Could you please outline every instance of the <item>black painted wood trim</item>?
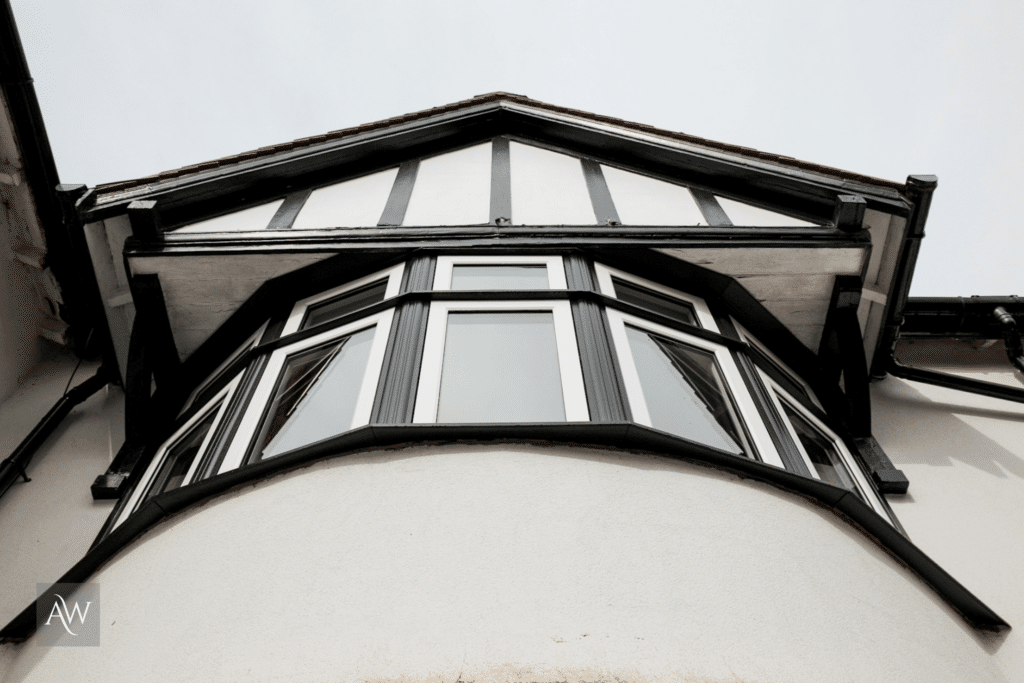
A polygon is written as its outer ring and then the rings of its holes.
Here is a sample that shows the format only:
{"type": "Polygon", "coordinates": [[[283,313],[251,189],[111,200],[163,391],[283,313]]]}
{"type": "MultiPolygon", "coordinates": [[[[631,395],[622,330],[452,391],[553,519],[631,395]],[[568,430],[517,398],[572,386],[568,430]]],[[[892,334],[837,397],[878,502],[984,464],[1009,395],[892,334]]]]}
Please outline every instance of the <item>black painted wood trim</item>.
{"type": "Polygon", "coordinates": [[[262,354],[255,357],[246,369],[242,378],[229,400],[228,406],[197,470],[198,479],[205,479],[215,475],[234,440],[242,418],[249,406],[269,362],[270,354],[262,354]]]}
{"type": "Polygon", "coordinates": [[[571,303],[571,307],[580,361],[591,422],[615,422],[630,421],[632,417],[626,397],[624,383],[612,343],[607,321],[601,307],[592,301],[576,300],[571,303]]]}
{"type": "Polygon", "coordinates": [[[579,253],[569,253],[563,255],[562,259],[564,268],[567,286],[569,290],[600,292],[592,261],[588,258],[579,253]]]}
{"type": "Polygon", "coordinates": [[[305,189],[293,193],[287,196],[272,218],[267,227],[268,230],[279,230],[290,229],[302,208],[312,193],[312,189],[305,189]]]}
{"type": "Polygon", "coordinates": [[[727,215],[715,196],[709,192],[693,188],[688,188],[709,226],[724,227],[729,227],[734,225],[727,215]]]}
{"type": "Polygon", "coordinates": [[[428,291],[432,290],[436,266],[436,256],[430,255],[425,255],[408,260],[405,266],[400,290],[401,294],[420,291],[428,291]]]}
{"type": "Polygon", "coordinates": [[[127,207],[126,211],[132,230],[133,236],[144,241],[156,241],[163,232],[161,217],[157,210],[157,202],[152,200],[141,200],[131,202],[127,207]]]}
{"type": "Polygon", "coordinates": [[[416,300],[407,302],[396,309],[385,353],[385,358],[371,416],[371,424],[403,424],[412,423],[430,308],[429,302],[416,300]]]}
{"type": "Polygon", "coordinates": [[[402,163],[395,178],[394,183],[378,224],[381,227],[397,227],[402,225],[418,172],[419,160],[414,160],[402,163]]]}
{"type": "Polygon", "coordinates": [[[490,225],[512,225],[511,183],[509,138],[505,137],[497,137],[492,140],[491,188],[490,193],[490,225]]]}
{"type": "MultiPolygon", "coordinates": [[[[1006,632],[1011,626],[859,498],[847,490],[747,458],[737,456],[660,431],[630,423],[545,423],[539,424],[407,425],[368,425],[294,451],[155,496],[96,545],[57,581],[61,583],[84,583],[109,560],[164,520],[220,495],[285,472],[303,468],[316,461],[393,446],[443,442],[516,443],[530,442],[581,444],[646,453],[717,468],[813,500],[832,513],[840,524],[850,524],[851,533],[862,533],[892,554],[896,559],[926,583],[972,627],[983,631],[1006,632]]],[[[30,637],[37,627],[34,601],[0,631],[0,643],[20,642],[30,637]]]]}
{"type": "Polygon", "coordinates": [[[601,225],[617,225],[621,224],[615,205],[600,165],[595,161],[588,159],[581,159],[581,165],[597,223],[601,225]]]}
{"type": "Polygon", "coordinates": [[[778,453],[787,470],[810,478],[812,475],[805,463],[792,436],[769,393],[771,390],[762,382],[752,361],[743,351],[734,350],[733,355],[741,375],[756,405],[762,420],[766,426],[778,453]]]}

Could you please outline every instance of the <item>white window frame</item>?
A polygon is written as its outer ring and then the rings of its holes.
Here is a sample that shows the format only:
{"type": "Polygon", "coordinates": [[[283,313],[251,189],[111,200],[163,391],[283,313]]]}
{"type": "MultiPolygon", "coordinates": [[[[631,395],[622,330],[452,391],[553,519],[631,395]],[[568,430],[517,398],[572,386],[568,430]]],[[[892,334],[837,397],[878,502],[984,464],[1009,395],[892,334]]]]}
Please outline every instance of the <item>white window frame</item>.
{"type": "Polygon", "coordinates": [[[156,474],[162,466],[170,450],[196,425],[216,410],[216,415],[182,482],[181,487],[191,484],[208,447],[226,412],[232,395],[240,382],[244,372],[239,372],[232,381],[207,402],[203,409],[198,411],[171,435],[160,447],[148,466],[138,485],[136,486],[116,523],[115,528],[125,521],[134,511],[148,491],[156,474]]]}
{"type": "Polygon", "coordinates": [[[877,513],[891,522],[888,512],[877,497],[873,488],[855,459],[839,436],[819,419],[798,400],[774,381],[759,367],[758,372],[767,387],[777,410],[799,451],[812,478],[821,480],[813,463],[810,459],[794,427],[786,414],[783,403],[799,414],[824,436],[832,442],[843,464],[853,480],[863,500],[877,513]]]}
{"type": "Polygon", "coordinates": [[[732,356],[726,347],[705,340],[622,312],[606,308],[613,342],[622,373],[633,421],[649,427],[653,427],[643,393],[643,389],[626,333],[626,324],[699,348],[714,354],[746,431],[761,461],[784,469],[784,465],[765,426],[755,403],[750,395],[732,356]]]}
{"type": "Polygon", "coordinates": [[[281,333],[282,338],[299,330],[308,309],[314,305],[380,280],[386,277],[388,281],[385,292],[384,300],[398,296],[405,266],[404,262],[395,266],[358,279],[324,292],[306,298],[296,302],[289,316],[281,333]]]}
{"type": "Polygon", "coordinates": [[[677,299],[693,306],[700,327],[716,333],[721,333],[709,308],[704,300],[685,293],[625,272],[595,262],[595,267],[600,293],[613,298],[617,298],[612,280],[613,277],[620,279],[669,297],[677,299]]]}
{"type": "Polygon", "coordinates": [[[237,349],[206,378],[189,396],[183,407],[179,412],[179,416],[185,412],[192,406],[193,402],[220,374],[224,370],[245,353],[258,345],[268,325],[269,321],[267,321],[244,343],[237,349]]]}
{"type": "Polygon", "coordinates": [[[385,350],[395,309],[390,308],[383,311],[276,350],[272,354],[254,393],[239,424],[236,434],[218,472],[223,473],[240,467],[247,456],[251,441],[262,421],[267,403],[271,400],[287,358],[295,354],[371,327],[375,328],[373,340],[349,430],[369,424],[373,402],[381,372],[385,350]]]}
{"type": "Polygon", "coordinates": [[[538,311],[549,312],[553,314],[557,354],[566,422],[586,422],[590,419],[571,310],[570,301],[511,301],[433,301],[430,306],[423,357],[413,419],[414,423],[436,423],[448,316],[449,312],[538,311]]]}
{"type": "Polygon", "coordinates": [[[731,319],[742,341],[755,348],[764,355],[775,363],[779,369],[783,371],[791,381],[802,387],[812,402],[820,409],[824,411],[824,409],[810,385],[788,367],[789,366],[780,359],[753,335],[740,323],[734,318],[731,319]]]}
{"type": "Polygon", "coordinates": [[[467,255],[438,256],[436,265],[433,290],[438,291],[450,291],[453,267],[457,265],[546,265],[550,290],[566,290],[567,286],[563,261],[561,256],[539,256],[525,255],[517,256],[467,255]]]}

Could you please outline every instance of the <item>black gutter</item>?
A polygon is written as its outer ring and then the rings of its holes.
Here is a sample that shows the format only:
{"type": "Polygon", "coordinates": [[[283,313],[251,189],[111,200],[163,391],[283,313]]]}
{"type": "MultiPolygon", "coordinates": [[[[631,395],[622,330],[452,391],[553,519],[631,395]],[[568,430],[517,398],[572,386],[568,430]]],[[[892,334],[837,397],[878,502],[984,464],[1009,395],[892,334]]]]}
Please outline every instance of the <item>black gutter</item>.
{"type": "MultiPolygon", "coordinates": [[[[434,445],[442,443],[559,443],[644,452],[728,471],[741,477],[763,482],[811,500],[858,530],[917,575],[973,627],[980,630],[1002,632],[1011,628],[1006,622],[858,497],[845,489],[630,422],[601,423],[481,424],[434,425],[369,425],[265,461],[258,462],[155,496],[98,543],[56,583],[63,584],[81,583],[163,520],[225,493],[317,461],[400,445],[434,445]]],[[[0,642],[22,642],[36,630],[36,605],[32,603],[0,631],[0,642]]]]}
{"type": "Polygon", "coordinates": [[[24,176],[35,205],[36,213],[47,242],[46,266],[50,268],[58,282],[64,302],[60,311],[61,318],[69,324],[69,331],[79,356],[88,357],[95,353],[85,344],[94,329],[94,341],[107,359],[113,355],[106,319],[83,236],[77,235],[65,223],[65,212],[57,188],[59,182],[57,170],[10,1],[0,0],[0,88],[11,118],[14,139],[20,151],[24,176]]]}
{"type": "Polygon", "coordinates": [[[1005,335],[1003,323],[994,315],[994,308],[1001,307],[1015,320],[1018,329],[1024,325],[1024,298],[1016,296],[973,296],[969,297],[914,297],[909,299],[905,308],[899,335],[900,339],[1003,339],[1005,335]]]}
{"type": "Polygon", "coordinates": [[[908,198],[914,205],[901,246],[897,268],[887,301],[883,318],[883,326],[874,352],[870,375],[878,379],[885,376],[890,359],[894,352],[907,304],[911,284],[933,194],[938,182],[936,176],[928,175],[910,175],[906,182],[908,198]]]}
{"type": "Polygon", "coordinates": [[[4,495],[13,483],[20,477],[26,482],[31,481],[26,474],[26,470],[35,452],[56,429],[73,408],[87,399],[108,383],[108,373],[104,365],[94,375],[63,395],[17,447],[9,457],[0,463],[0,498],[4,495]]]}

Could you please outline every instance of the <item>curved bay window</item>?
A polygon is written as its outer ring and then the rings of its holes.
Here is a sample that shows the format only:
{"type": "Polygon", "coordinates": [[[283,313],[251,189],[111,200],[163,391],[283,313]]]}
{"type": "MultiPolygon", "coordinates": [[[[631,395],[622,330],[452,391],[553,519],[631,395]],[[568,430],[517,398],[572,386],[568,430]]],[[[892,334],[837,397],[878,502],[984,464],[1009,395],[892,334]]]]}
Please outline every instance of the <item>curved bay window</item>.
{"type": "Polygon", "coordinates": [[[404,391],[405,416],[381,423],[435,425],[441,435],[446,426],[589,422],[595,419],[594,366],[605,367],[619,387],[620,414],[680,442],[781,468],[851,491],[885,518],[885,505],[822,411],[810,387],[737,322],[714,315],[706,300],[624,271],[577,258],[570,278],[563,255],[456,254],[425,257],[359,278],[296,302],[287,312],[263,325],[190,394],[177,429],[157,450],[120,512],[118,523],[154,496],[214,475],[323,444],[377,420],[374,406],[389,392],[404,391]],[[582,324],[580,305],[587,302],[598,317],[582,324]],[[414,272],[430,276],[411,286],[414,272]]]}

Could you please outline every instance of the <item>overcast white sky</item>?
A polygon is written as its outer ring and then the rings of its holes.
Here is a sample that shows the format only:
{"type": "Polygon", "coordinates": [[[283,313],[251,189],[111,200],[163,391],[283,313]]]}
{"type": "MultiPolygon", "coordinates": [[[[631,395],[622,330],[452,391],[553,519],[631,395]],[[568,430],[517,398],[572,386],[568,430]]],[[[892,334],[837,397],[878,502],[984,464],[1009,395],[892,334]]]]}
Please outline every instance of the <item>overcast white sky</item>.
{"type": "Polygon", "coordinates": [[[81,2],[12,0],[62,182],[101,183],[141,176],[285,141],[410,112],[497,90],[900,181],[910,174],[936,174],[939,182],[912,291],[915,296],[1024,294],[1020,272],[1024,249],[1019,202],[1024,141],[1024,1],[830,2],[826,0],[625,2],[541,0],[451,2],[195,1],[90,0],[81,2]]]}

